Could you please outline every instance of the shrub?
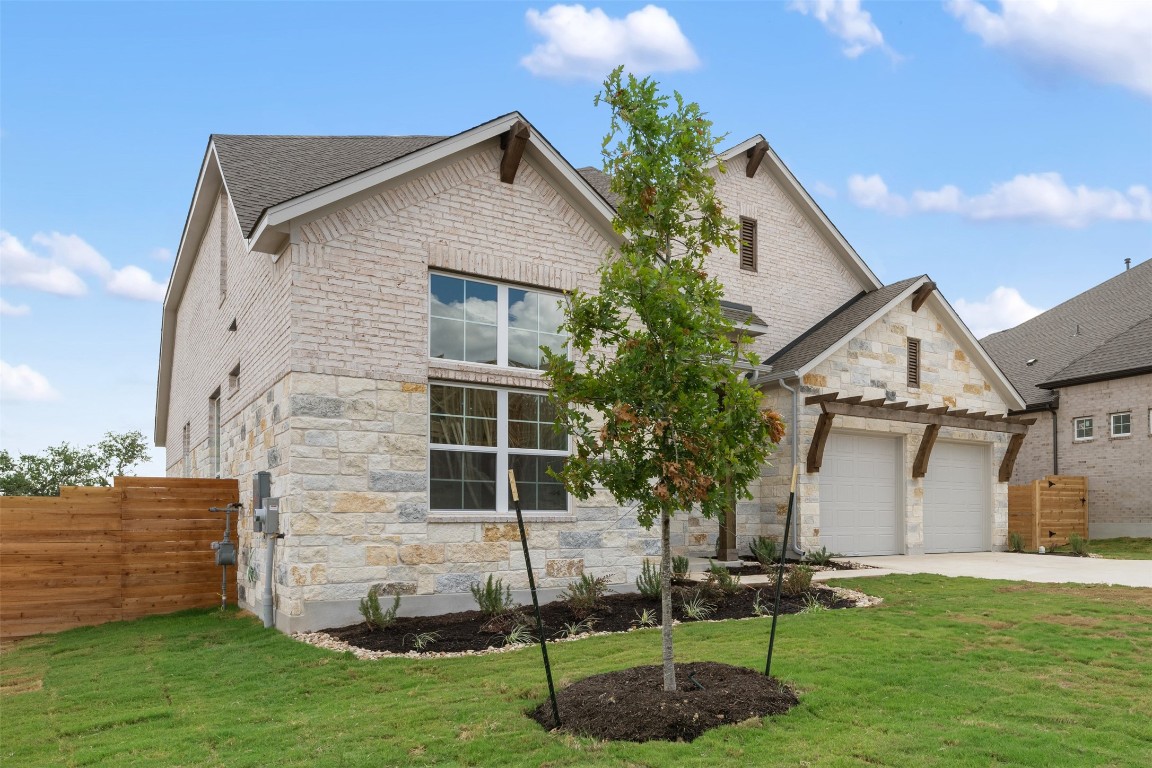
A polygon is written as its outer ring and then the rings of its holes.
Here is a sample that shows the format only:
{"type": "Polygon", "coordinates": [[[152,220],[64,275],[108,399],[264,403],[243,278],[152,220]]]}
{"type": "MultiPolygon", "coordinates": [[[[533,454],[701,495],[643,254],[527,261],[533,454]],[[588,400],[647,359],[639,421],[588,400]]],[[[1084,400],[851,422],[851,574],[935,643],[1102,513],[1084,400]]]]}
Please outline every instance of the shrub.
{"type": "Polygon", "coordinates": [[[782,586],[782,590],[783,594],[792,597],[803,595],[811,588],[812,576],[812,569],[804,565],[795,565],[786,573],[782,586]]]}
{"type": "Polygon", "coordinates": [[[394,622],[401,602],[401,597],[399,593],[396,594],[392,607],[386,611],[382,611],[379,600],[379,594],[383,585],[376,584],[369,589],[366,597],[360,600],[359,610],[368,626],[378,630],[383,630],[394,622]]]}
{"type": "Polygon", "coordinates": [[[767,566],[777,562],[779,558],[778,547],[778,543],[776,539],[772,537],[757,537],[750,542],[750,549],[752,554],[760,565],[767,566]]]}
{"type": "Polygon", "coordinates": [[[712,587],[726,594],[735,594],[741,591],[744,587],[742,586],[740,577],[732,574],[727,567],[710,561],[707,578],[707,584],[712,587]]]}
{"type": "Polygon", "coordinates": [[[1009,551],[1017,553],[1023,552],[1024,547],[1023,543],[1023,539],[1020,533],[1016,532],[1009,532],[1008,539],[1008,547],[1009,551]]]}
{"type": "Polygon", "coordinates": [[[471,585],[470,590],[481,612],[488,617],[496,617],[511,611],[514,606],[510,586],[505,586],[501,579],[494,579],[490,573],[484,586],[477,584],[471,585]]]}
{"type": "Polygon", "coordinates": [[[607,585],[608,577],[594,577],[584,574],[580,579],[569,584],[567,590],[559,595],[559,599],[567,603],[571,611],[580,619],[588,616],[601,606],[602,598],[610,591],[607,585]]]}
{"type": "Polygon", "coordinates": [[[640,594],[648,598],[659,597],[661,593],[661,581],[659,569],[650,561],[645,560],[643,564],[641,573],[637,578],[635,583],[640,594]]]}
{"type": "Polygon", "coordinates": [[[828,566],[834,558],[841,557],[842,555],[828,551],[824,546],[817,550],[811,550],[806,556],[806,560],[813,565],[822,566],[828,566]]]}
{"type": "Polygon", "coordinates": [[[1071,552],[1077,556],[1084,557],[1088,555],[1088,540],[1073,532],[1069,537],[1068,542],[1071,552]]]}
{"type": "Polygon", "coordinates": [[[684,579],[688,576],[690,569],[689,559],[684,556],[674,556],[672,559],[672,574],[674,578],[680,579],[684,579]]]}

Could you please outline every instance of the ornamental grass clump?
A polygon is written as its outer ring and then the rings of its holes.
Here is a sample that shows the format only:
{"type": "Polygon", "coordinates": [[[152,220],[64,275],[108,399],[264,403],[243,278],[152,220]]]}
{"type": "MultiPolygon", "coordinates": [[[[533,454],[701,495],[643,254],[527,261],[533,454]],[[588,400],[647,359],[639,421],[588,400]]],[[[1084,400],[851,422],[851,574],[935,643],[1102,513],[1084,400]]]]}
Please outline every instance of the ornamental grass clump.
{"type": "Polygon", "coordinates": [[[1008,536],[1008,548],[1010,552],[1019,553],[1023,552],[1024,548],[1023,537],[1019,532],[1011,531],[1008,536]]]}
{"type": "Polygon", "coordinates": [[[570,583],[565,591],[558,596],[559,600],[564,601],[575,616],[582,619],[591,615],[602,606],[604,596],[611,591],[608,587],[608,576],[592,577],[584,573],[578,580],[570,583]]]}
{"type": "Polygon", "coordinates": [[[710,588],[717,590],[727,595],[732,595],[741,592],[744,588],[741,582],[741,576],[733,575],[726,566],[710,561],[706,582],[710,588]]]}
{"type": "Polygon", "coordinates": [[[1071,533],[1068,539],[1069,548],[1074,555],[1084,557],[1088,556],[1088,540],[1076,533],[1071,533]]]}
{"type": "Polygon", "coordinates": [[[801,596],[807,593],[811,587],[812,581],[812,569],[805,565],[796,565],[791,567],[785,576],[782,585],[781,590],[784,595],[791,597],[796,597],[801,596]]]}

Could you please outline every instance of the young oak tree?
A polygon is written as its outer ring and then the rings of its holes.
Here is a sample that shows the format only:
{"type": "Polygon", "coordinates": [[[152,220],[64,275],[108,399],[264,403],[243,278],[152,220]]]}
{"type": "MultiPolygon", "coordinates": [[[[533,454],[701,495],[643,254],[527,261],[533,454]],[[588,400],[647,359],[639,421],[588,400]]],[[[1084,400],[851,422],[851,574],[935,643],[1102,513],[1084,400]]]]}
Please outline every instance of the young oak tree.
{"type": "Polygon", "coordinates": [[[564,322],[576,360],[545,351],[558,424],[573,436],[575,449],[559,475],[571,493],[584,500],[602,485],[622,504],[635,505],[639,523],[648,528],[660,524],[664,690],[676,691],[672,635],[670,521],[674,514],[698,508],[707,518],[721,516],[737,495],[748,498],[747,486],[759,476],[760,466],[784,434],[780,415],[760,408],[760,395],[735,368],[736,362],[759,363],[721,311],[722,286],[705,271],[705,260],[714,250],[726,254],[736,249],[736,223],[724,216],[706,165],[715,158],[717,141],[700,108],[674,92],[674,107],[652,80],[626,76],[617,67],[595,99],[611,108],[611,128],[603,143],[604,169],[619,200],[612,225],[623,241],[600,267],[598,293],[571,292],[564,322]]]}
{"type": "Polygon", "coordinates": [[[59,496],[61,486],[111,486],[114,477],[129,474],[132,468],[150,458],[150,449],[142,433],[137,431],[122,433],[106,433],[103,440],[92,446],[78,448],[65,443],[49,447],[41,454],[21,454],[15,458],[6,450],[0,450],[0,491],[9,496],[59,496]]]}

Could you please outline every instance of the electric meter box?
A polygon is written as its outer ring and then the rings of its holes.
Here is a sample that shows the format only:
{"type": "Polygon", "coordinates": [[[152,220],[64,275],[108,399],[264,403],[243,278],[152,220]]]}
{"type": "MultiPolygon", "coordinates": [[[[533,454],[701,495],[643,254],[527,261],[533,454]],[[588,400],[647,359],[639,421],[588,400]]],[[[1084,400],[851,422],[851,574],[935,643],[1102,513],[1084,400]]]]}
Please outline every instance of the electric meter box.
{"type": "Polygon", "coordinates": [[[264,499],[264,506],[255,510],[254,525],[254,531],[258,533],[262,532],[266,534],[275,535],[279,534],[279,497],[268,497],[264,499]]]}

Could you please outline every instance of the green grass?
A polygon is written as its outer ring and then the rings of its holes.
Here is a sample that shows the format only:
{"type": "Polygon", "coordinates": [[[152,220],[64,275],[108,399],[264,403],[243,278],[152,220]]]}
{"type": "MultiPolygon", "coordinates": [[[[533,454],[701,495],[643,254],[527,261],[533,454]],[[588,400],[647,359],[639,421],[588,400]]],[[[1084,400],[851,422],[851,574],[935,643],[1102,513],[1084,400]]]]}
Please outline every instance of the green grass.
{"type": "Polygon", "coordinates": [[[1152,560],[1152,537],[1137,538],[1133,537],[1122,537],[1107,539],[1092,539],[1088,545],[1088,551],[1108,559],[1152,560]]]}
{"type": "MultiPolygon", "coordinates": [[[[19,644],[1,657],[5,695],[0,700],[0,764],[16,766],[715,766],[721,764],[768,766],[1147,766],[1152,757],[1152,590],[1097,586],[1041,585],[925,576],[887,576],[850,582],[886,599],[876,608],[785,616],[780,619],[773,671],[800,689],[801,704],[786,715],[712,730],[693,743],[607,743],[547,733],[521,714],[546,694],[538,650],[451,660],[388,660],[364,662],[297,643],[238,613],[193,612],[76,630],[19,644]]],[[[598,672],[659,661],[658,629],[551,646],[554,671],[561,685],[598,672]]],[[[675,630],[679,660],[719,660],[762,669],[769,620],[682,625],[675,630]]]]}

